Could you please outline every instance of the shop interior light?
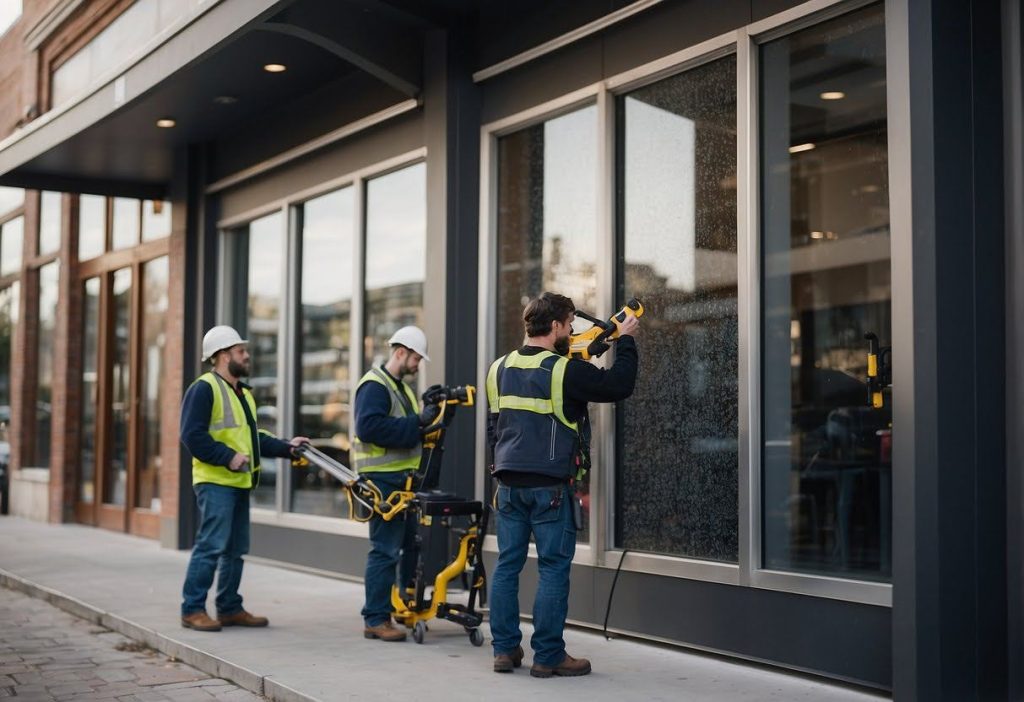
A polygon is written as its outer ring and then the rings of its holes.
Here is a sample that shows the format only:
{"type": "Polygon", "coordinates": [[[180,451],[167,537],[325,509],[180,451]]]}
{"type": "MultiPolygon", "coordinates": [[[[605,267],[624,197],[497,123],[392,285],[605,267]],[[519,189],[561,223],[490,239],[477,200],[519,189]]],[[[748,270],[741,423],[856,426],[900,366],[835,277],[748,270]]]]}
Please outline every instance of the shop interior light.
{"type": "Polygon", "coordinates": [[[268,63],[263,66],[263,68],[266,72],[273,73],[280,73],[286,71],[286,66],[282,64],[276,63],[268,63]]]}
{"type": "Polygon", "coordinates": [[[805,144],[800,144],[789,147],[788,151],[792,154],[808,151],[815,149],[816,145],[813,143],[803,143],[805,144]]]}
{"type": "Polygon", "coordinates": [[[825,238],[825,233],[821,231],[811,231],[810,234],[810,238],[816,240],[820,240],[825,238]]]}
{"type": "Polygon", "coordinates": [[[165,117],[157,120],[155,125],[160,128],[172,128],[177,125],[174,119],[165,117]]]}
{"type": "Polygon", "coordinates": [[[845,93],[841,91],[827,91],[820,93],[820,99],[829,101],[840,100],[846,97],[845,93]]]}

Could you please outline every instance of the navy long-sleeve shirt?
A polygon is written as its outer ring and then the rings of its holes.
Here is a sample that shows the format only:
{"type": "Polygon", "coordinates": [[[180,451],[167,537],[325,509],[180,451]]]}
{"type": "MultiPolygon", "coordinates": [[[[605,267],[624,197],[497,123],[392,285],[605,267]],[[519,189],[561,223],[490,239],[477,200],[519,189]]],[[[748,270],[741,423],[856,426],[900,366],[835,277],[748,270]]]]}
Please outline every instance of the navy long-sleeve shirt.
{"type": "MultiPolygon", "coordinates": [[[[357,390],[354,403],[355,419],[355,432],[360,441],[387,448],[413,448],[421,442],[421,438],[418,414],[414,413],[408,416],[399,418],[390,416],[391,399],[388,389],[379,382],[365,382],[357,390]]],[[[382,365],[381,370],[394,380],[401,390],[405,384],[391,376],[382,365]]]]}
{"type": "MultiPolygon", "coordinates": [[[[236,451],[210,436],[209,429],[214,399],[212,386],[205,382],[196,382],[186,392],[182,402],[180,425],[181,440],[192,456],[205,463],[228,467],[236,451]]],[[[258,455],[251,457],[253,464],[249,467],[253,470],[260,466],[260,456],[287,458],[291,456],[291,446],[285,441],[258,431],[256,420],[251,414],[247,403],[243,399],[242,406],[258,455]]],[[[241,389],[249,387],[241,382],[235,391],[241,398],[241,389]]]]}

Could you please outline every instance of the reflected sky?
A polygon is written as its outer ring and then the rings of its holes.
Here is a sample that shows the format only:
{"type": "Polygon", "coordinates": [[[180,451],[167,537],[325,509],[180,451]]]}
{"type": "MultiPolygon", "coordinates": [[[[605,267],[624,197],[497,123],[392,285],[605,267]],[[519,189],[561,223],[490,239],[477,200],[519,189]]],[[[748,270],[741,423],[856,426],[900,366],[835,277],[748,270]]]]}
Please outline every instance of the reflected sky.
{"type": "Polygon", "coordinates": [[[4,224],[0,230],[0,275],[6,275],[19,271],[22,262],[24,231],[24,217],[18,217],[4,224]]]}
{"type": "Polygon", "coordinates": [[[55,251],[60,248],[61,233],[62,193],[46,191],[41,196],[40,223],[39,227],[38,254],[45,254],[55,251]]]}
{"type": "Polygon", "coordinates": [[[105,247],[106,203],[104,196],[90,195],[81,195],[79,202],[79,258],[83,260],[96,256],[103,252],[105,247]]]}
{"type": "Polygon", "coordinates": [[[303,252],[302,275],[302,305],[325,305],[352,298],[352,262],[354,229],[353,212],[353,188],[345,188],[308,201],[303,206],[303,221],[302,240],[303,252]]]}
{"type": "Polygon", "coordinates": [[[113,228],[112,245],[114,249],[124,248],[136,245],[139,241],[140,219],[139,200],[124,198],[115,198],[113,202],[113,228]]]}
{"type": "Polygon", "coordinates": [[[425,277],[426,241],[426,192],[425,163],[419,163],[369,181],[367,187],[366,260],[366,289],[382,288],[404,283],[424,281],[425,277]]]}

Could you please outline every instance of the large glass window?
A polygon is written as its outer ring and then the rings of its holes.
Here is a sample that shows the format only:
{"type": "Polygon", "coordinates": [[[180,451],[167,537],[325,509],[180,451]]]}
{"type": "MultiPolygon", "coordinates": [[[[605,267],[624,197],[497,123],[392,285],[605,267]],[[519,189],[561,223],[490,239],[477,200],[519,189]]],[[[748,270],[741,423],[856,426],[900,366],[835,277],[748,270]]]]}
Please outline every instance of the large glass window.
{"type": "Polygon", "coordinates": [[[114,198],[113,203],[112,236],[112,249],[117,249],[131,247],[139,243],[141,221],[140,204],[138,200],[123,198],[114,198]]]}
{"type": "Polygon", "coordinates": [[[621,247],[620,300],[637,295],[645,304],[642,369],[633,396],[619,407],[616,506],[616,543],[621,547],[681,556],[734,562],[738,560],[738,432],[736,166],[736,60],[732,55],[624,95],[617,100],[621,247]]]}
{"type": "Polygon", "coordinates": [[[366,205],[364,370],[385,361],[389,353],[387,341],[398,328],[408,325],[423,326],[423,288],[426,266],[426,169],[422,162],[371,180],[367,184],[366,205]]]}
{"type": "Polygon", "coordinates": [[[62,206],[63,194],[58,192],[45,191],[41,193],[37,254],[44,255],[55,252],[60,248],[62,219],[62,206]]]}
{"type": "Polygon", "coordinates": [[[885,34],[882,7],[875,5],[768,43],[760,48],[760,106],[763,280],[763,496],[763,565],[770,569],[802,571],[866,579],[888,579],[890,572],[891,399],[879,410],[868,403],[866,333],[874,333],[888,346],[891,332],[890,246],[887,165],[885,34]]]}
{"type": "Polygon", "coordinates": [[[17,273],[20,269],[22,264],[24,233],[24,217],[18,217],[0,225],[0,276],[17,273]]]}
{"type": "MultiPolygon", "coordinates": [[[[349,466],[349,423],[352,382],[350,375],[353,268],[351,264],[355,229],[353,188],[348,187],[311,200],[301,205],[301,301],[297,356],[300,363],[300,384],[295,434],[309,437],[316,447],[349,466]]],[[[344,516],[347,511],[347,501],[336,480],[324,472],[311,466],[291,469],[291,511],[329,516],[344,516]]]]}
{"type": "Polygon", "coordinates": [[[8,213],[24,205],[24,190],[20,188],[15,188],[7,186],[0,186],[0,216],[8,213]]]}
{"type": "Polygon", "coordinates": [[[81,195],[79,201],[79,259],[83,260],[95,257],[104,252],[106,248],[106,235],[107,203],[105,197],[93,195],[81,195]]]}
{"type": "Polygon", "coordinates": [[[49,467],[51,453],[52,421],[52,396],[54,373],[54,347],[56,323],[56,314],[59,291],[59,262],[55,261],[40,268],[38,274],[39,304],[37,338],[37,370],[35,400],[36,407],[35,416],[33,467],[49,467]]]}
{"type": "MultiPolygon", "coordinates": [[[[596,296],[598,123],[596,106],[589,106],[498,138],[497,283],[497,354],[504,354],[521,346],[524,339],[522,313],[527,301],[547,290],[570,296],[578,309],[595,313],[596,296]]],[[[578,487],[585,508],[584,529],[578,534],[581,541],[589,540],[589,473],[578,487]]],[[[575,331],[580,332],[588,324],[579,319],[574,325],[575,331]]]]}
{"type": "Polygon", "coordinates": [[[142,205],[142,241],[149,241],[169,236],[171,229],[171,203],[167,201],[155,200],[143,200],[142,205]]]}
{"type": "Polygon", "coordinates": [[[11,437],[10,433],[12,386],[12,371],[11,364],[16,332],[18,326],[19,284],[15,282],[0,290],[0,465],[9,466],[11,452],[11,437]]]}
{"type": "Polygon", "coordinates": [[[109,459],[104,466],[103,485],[104,503],[125,506],[127,490],[127,476],[129,461],[129,436],[131,416],[130,374],[132,366],[130,357],[132,328],[131,323],[132,269],[126,268],[115,272],[113,276],[112,304],[113,316],[113,333],[111,339],[111,349],[110,417],[107,433],[109,459]]]}
{"type": "MultiPolygon", "coordinates": [[[[252,222],[247,226],[228,233],[226,243],[229,266],[226,304],[229,321],[248,342],[251,359],[251,374],[247,382],[251,385],[257,406],[257,427],[276,434],[278,430],[278,413],[279,381],[278,376],[279,328],[285,269],[282,260],[284,249],[284,223],[282,213],[278,211],[252,222]]],[[[261,461],[260,483],[252,492],[255,504],[272,507],[276,505],[277,460],[268,458],[261,461]]]]}
{"type": "Polygon", "coordinates": [[[80,426],[80,449],[79,454],[80,468],[79,499],[84,502],[93,502],[95,498],[95,488],[97,455],[96,436],[99,383],[98,367],[101,282],[99,277],[87,279],[84,284],[83,315],[82,374],[82,410],[80,426]]]}
{"type": "Polygon", "coordinates": [[[135,506],[156,512],[160,511],[161,434],[160,430],[164,359],[166,340],[166,321],[168,309],[168,291],[169,277],[168,258],[164,256],[148,262],[144,265],[142,275],[142,361],[139,381],[142,415],[140,463],[137,476],[135,506]]]}

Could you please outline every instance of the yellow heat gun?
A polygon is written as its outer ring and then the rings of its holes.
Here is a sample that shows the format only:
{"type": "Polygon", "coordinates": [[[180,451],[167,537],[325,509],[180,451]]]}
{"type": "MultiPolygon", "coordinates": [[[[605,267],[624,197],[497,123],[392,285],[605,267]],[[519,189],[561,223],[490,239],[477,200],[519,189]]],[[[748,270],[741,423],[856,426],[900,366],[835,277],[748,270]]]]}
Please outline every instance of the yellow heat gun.
{"type": "Polygon", "coordinates": [[[585,312],[577,310],[576,316],[592,322],[594,326],[584,332],[570,336],[570,343],[569,358],[587,360],[600,356],[611,347],[609,343],[619,337],[619,325],[626,320],[627,316],[641,317],[644,313],[644,309],[640,299],[633,297],[619,311],[606,321],[597,318],[585,312]]]}

